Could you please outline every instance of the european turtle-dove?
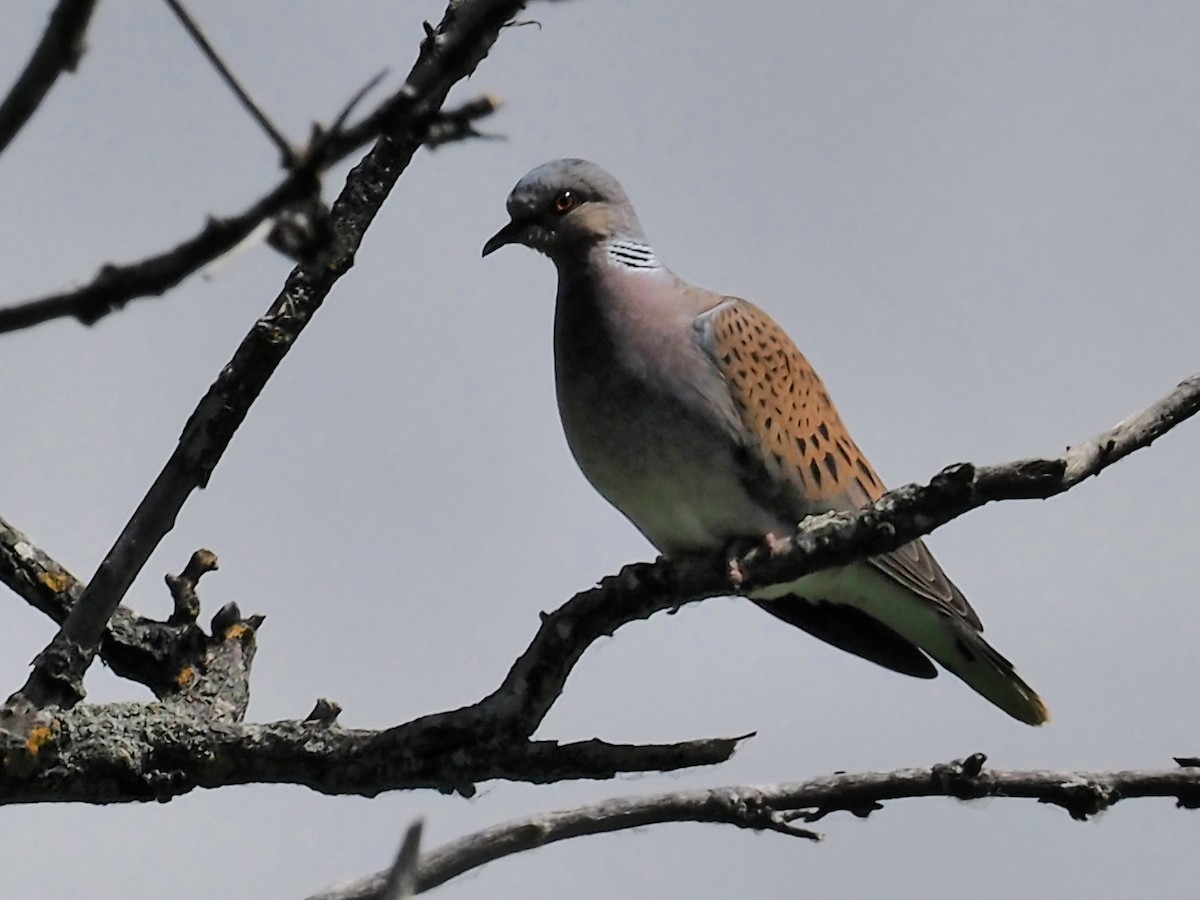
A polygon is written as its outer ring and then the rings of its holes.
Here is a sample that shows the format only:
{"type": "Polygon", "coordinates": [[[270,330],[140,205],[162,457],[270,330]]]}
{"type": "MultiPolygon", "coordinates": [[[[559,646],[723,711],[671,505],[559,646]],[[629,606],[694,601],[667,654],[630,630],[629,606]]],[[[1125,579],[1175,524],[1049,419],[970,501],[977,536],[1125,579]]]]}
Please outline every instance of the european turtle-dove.
{"type": "MultiPolygon", "coordinates": [[[[809,514],[863,507],[886,490],[845,428],[821,380],[784,331],[754,304],[688,285],[659,262],[620,183],[595,163],[565,158],[536,167],[518,182],[506,201],[511,221],[484,245],[483,255],[515,242],[547,254],[559,272],[554,337],[557,400],[567,441],[581,470],[594,487],[667,556],[722,550],[787,532],[809,514]]],[[[1048,720],[1047,708],[1006,659],[983,639],[980,619],[919,539],[895,551],[755,592],[752,597],[763,609],[833,645],[901,673],[929,679],[938,674],[931,657],[1009,715],[1035,726],[1048,720]]]]}

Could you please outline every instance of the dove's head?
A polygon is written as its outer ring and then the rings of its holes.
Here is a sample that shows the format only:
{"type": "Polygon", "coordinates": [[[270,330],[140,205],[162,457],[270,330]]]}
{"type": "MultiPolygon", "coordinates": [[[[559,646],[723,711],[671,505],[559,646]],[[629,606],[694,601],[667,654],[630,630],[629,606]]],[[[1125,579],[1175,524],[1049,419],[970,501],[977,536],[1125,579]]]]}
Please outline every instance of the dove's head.
{"type": "Polygon", "coordinates": [[[615,239],[642,240],[643,232],[626,194],[616,179],[594,163],[580,159],[560,159],[539,166],[528,173],[514,187],[507,200],[507,209],[511,220],[482,247],[484,256],[507,244],[523,244],[545,254],[557,262],[582,257],[596,244],[615,239]]]}

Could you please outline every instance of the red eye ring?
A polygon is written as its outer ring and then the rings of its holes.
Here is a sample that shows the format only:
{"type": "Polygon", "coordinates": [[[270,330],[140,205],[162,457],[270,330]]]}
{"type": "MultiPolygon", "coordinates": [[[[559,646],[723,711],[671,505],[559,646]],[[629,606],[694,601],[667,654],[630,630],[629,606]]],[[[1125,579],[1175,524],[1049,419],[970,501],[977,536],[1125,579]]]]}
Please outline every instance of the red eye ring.
{"type": "Polygon", "coordinates": [[[556,195],[553,204],[554,211],[560,215],[564,214],[575,208],[578,202],[575,194],[569,190],[563,190],[556,195]]]}

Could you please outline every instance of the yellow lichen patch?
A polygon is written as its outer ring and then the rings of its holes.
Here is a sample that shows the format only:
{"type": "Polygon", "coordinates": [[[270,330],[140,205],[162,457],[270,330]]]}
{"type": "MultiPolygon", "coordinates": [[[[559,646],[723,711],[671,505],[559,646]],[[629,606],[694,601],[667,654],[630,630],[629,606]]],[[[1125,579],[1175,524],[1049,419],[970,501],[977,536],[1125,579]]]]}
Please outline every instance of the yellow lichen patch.
{"type": "MultiPolygon", "coordinates": [[[[39,759],[39,754],[43,759],[53,756],[51,749],[54,744],[57,724],[51,719],[48,724],[31,725],[23,743],[14,743],[9,745],[11,749],[0,758],[0,774],[17,777],[26,777],[36,772],[42,763],[39,759]]],[[[39,718],[48,719],[44,714],[38,714],[39,718]]]]}
{"type": "Polygon", "coordinates": [[[26,748],[30,756],[36,756],[41,748],[52,741],[53,735],[52,729],[46,726],[42,725],[33,728],[26,741],[26,748]]]}
{"type": "Polygon", "coordinates": [[[223,636],[227,640],[239,640],[245,636],[250,630],[248,626],[243,623],[237,623],[226,629],[223,636]]]}
{"type": "Polygon", "coordinates": [[[194,668],[190,666],[184,666],[178,673],[175,679],[176,686],[179,688],[185,688],[195,680],[196,674],[194,668]]]}
{"type": "Polygon", "coordinates": [[[56,593],[64,593],[69,587],[72,580],[66,573],[54,573],[45,571],[39,574],[38,579],[43,586],[56,593]]]}

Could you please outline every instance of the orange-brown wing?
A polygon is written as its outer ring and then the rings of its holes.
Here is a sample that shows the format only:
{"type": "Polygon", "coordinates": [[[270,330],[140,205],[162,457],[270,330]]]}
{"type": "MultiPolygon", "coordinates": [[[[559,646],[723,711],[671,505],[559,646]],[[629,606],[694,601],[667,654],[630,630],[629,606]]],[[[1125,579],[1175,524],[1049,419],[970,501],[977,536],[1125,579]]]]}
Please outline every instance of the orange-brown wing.
{"type": "Polygon", "coordinates": [[[785,332],[766,313],[746,301],[728,298],[701,318],[707,350],[727,384],[749,448],[773,479],[791,488],[791,515],[798,517],[827,510],[857,508],[881,496],[885,488],[847,432],[819,377],[785,332]]]}
{"type": "MultiPolygon", "coordinates": [[[[766,313],[747,301],[730,297],[697,320],[706,348],[725,380],[742,424],[750,460],[746,486],[761,491],[776,509],[782,502],[788,515],[797,520],[816,512],[857,509],[877,499],[887,490],[846,429],[820,378],[786,333],[766,313]],[[769,485],[762,486],[764,472],[769,485]]],[[[982,629],[978,618],[956,586],[946,576],[921,540],[917,540],[895,551],[871,559],[872,564],[918,594],[960,616],[977,629],[982,629]]]]}

